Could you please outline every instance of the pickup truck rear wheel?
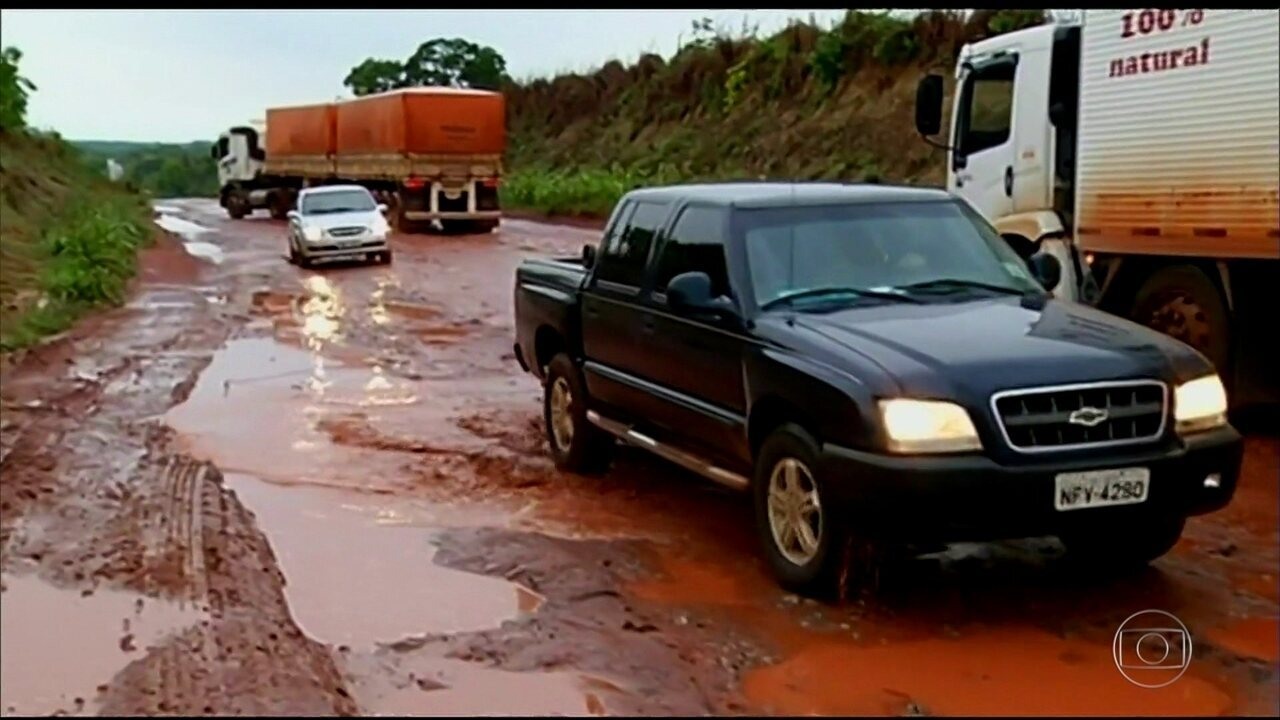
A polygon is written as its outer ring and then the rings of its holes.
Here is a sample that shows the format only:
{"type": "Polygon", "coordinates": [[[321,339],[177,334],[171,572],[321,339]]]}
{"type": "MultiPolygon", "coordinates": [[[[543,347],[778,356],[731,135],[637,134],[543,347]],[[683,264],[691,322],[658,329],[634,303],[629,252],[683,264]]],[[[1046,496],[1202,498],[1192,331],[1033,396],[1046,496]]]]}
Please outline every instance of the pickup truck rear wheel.
{"type": "Polygon", "coordinates": [[[555,356],[549,365],[544,390],[544,422],[554,462],[558,468],[574,472],[599,473],[607,469],[614,444],[613,437],[591,424],[586,417],[587,390],[578,369],[567,354],[562,353],[555,356]]]}
{"type": "Polygon", "coordinates": [[[757,532],[774,575],[782,586],[799,594],[811,596],[829,595],[837,587],[841,554],[847,532],[839,518],[831,512],[824,481],[817,475],[818,445],[811,435],[797,424],[786,424],[776,430],[766,439],[757,458],[753,482],[757,532]]]}

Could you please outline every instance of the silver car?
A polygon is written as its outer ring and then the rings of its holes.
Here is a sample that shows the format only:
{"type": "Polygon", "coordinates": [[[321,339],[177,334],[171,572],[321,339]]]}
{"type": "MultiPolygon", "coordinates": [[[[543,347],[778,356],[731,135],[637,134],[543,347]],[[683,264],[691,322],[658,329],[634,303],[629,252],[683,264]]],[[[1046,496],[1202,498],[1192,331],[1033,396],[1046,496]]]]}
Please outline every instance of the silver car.
{"type": "Polygon", "coordinates": [[[306,268],[319,261],[359,260],[389,264],[393,258],[388,239],[390,228],[385,216],[386,206],[378,203],[368,190],[359,185],[332,185],[301,190],[297,200],[297,209],[288,213],[289,225],[288,237],[290,262],[306,268]]]}

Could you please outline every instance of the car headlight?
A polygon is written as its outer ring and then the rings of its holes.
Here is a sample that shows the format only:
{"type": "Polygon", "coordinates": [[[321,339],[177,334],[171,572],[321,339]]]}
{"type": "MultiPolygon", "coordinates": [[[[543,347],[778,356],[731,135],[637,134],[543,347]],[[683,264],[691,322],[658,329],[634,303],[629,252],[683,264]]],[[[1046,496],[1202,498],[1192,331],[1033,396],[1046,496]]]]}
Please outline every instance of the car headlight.
{"type": "Polygon", "coordinates": [[[322,230],[318,227],[311,226],[303,228],[303,235],[305,240],[309,242],[319,242],[322,238],[322,230]]]}
{"type": "Polygon", "coordinates": [[[378,238],[384,238],[390,231],[389,225],[385,218],[379,217],[374,220],[370,229],[372,235],[378,238]]]}
{"type": "Polygon", "coordinates": [[[1211,374],[1176,386],[1174,396],[1174,413],[1177,432],[1186,433],[1201,431],[1218,427],[1226,423],[1227,401],[1225,389],[1218,375],[1211,374]]]}
{"type": "Polygon", "coordinates": [[[880,412],[888,439],[889,451],[897,453],[936,453],[980,450],[982,445],[968,412],[962,407],[951,402],[904,399],[880,400],[880,412]]]}

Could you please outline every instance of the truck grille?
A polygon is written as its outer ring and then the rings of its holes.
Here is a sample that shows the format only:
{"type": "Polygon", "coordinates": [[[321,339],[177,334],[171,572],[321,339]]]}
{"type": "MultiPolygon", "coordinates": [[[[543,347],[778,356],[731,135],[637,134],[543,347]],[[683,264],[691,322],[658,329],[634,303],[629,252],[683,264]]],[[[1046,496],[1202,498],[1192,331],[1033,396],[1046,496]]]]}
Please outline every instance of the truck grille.
{"type": "Polygon", "coordinates": [[[328,229],[328,235],[335,238],[354,237],[363,234],[367,229],[361,226],[349,226],[347,227],[339,227],[328,229]]]}
{"type": "Polygon", "coordinates": [[[1166,423],[1167,389],[1164,383],[1152,379],[1001,391],[992,396],[992,408],[1007,442],[1014,450],[1027,453],[1056,451],[1154,441],[1162,435],[1166,423]]]}

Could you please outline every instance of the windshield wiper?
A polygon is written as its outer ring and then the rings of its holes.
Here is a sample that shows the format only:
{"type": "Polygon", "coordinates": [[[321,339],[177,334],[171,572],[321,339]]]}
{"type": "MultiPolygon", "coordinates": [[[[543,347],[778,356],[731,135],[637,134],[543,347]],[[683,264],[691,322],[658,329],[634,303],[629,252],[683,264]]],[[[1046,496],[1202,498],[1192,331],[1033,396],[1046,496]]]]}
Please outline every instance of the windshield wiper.
{"type": "Polygon", "coordinates": [[[791,303],[797,300],[832,295],[853,295],[859,297],[865,297],[920,304],[921,300],[900,293],[860,288],[842,287],[821,287],[796,291],[773,299],[763,304],[762,309],[766,310],[783,303],[791,303]]]}
{"type": "Polygon", "coordinates": [[[1039,294],[1034,290],[1024,289],[957,278],[944,278],[897,286],[897,290],[906,291],[921,290],[925,291],[934,290],[950,290],[979,289],[1006,294],[1016,295],[1039,294]]]}

